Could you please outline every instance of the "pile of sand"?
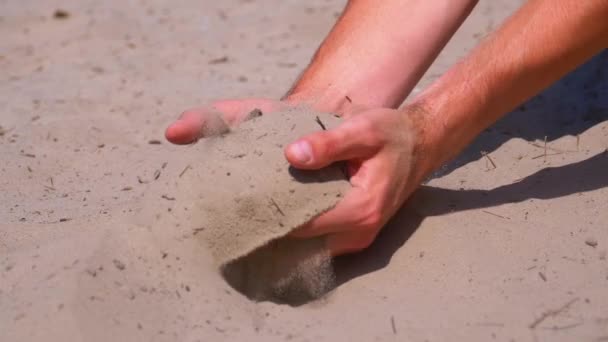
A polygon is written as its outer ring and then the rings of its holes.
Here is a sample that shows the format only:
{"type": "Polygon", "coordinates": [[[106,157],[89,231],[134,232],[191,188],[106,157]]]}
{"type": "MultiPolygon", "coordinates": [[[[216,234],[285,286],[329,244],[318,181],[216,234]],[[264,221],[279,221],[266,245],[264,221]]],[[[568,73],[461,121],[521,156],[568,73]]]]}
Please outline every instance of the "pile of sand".
{"type": "Polygon", "coordinates": [[[350,186],[341,168],[333,166],[317,171],[305,171],[292,168],[285,159],[283,150],[287,144],[304,135],[338,124],[339,119],[329,114],[318,114],[303,110],[294,110],[265,114],[255,110],[249,119],[233,130],[222,129],[220,134],[199,140],[205,166],[199,170],[191,185],[199,190],[202,195],[195,199],[192,224],[196,225],[198,234],[209,247],[226,279],[232,286],[252,299],[298,304],[317,298],[331,290],[334,282],[330,256],[323,237],[307,240],[284,237],[291,231],[334,206],[350,186]]]}

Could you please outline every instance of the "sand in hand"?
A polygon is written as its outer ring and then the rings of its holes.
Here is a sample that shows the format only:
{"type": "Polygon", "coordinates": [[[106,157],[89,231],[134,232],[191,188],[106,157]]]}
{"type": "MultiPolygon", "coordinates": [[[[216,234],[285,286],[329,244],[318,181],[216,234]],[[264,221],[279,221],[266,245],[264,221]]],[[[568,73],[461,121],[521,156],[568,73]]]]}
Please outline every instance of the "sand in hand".
{"type": "Polygon", "coordinates": [[[200,228],[198,236],[208,245],[224,277],[233,287],[255,301],[268,300],[293,304],[299,304],[318,298],[333,288],[333,274],[330,255],[326,249],[323,237],[305,240],[286,237],[289,232],[334,206],[350,186],[342,169],[338,165],[315,171],[305,171],[292,168],[285,159],[283,151],[286,145],[303,135],[336,126],[340,119],[328,114],[317,114],[304,110],[292,110],[277,113],[265,114],[258,112],[238,127],[230,131],[204,139],[199,142],[205,165],[190,182],[204,194],[195,199],[192,223],[200,228]]]}

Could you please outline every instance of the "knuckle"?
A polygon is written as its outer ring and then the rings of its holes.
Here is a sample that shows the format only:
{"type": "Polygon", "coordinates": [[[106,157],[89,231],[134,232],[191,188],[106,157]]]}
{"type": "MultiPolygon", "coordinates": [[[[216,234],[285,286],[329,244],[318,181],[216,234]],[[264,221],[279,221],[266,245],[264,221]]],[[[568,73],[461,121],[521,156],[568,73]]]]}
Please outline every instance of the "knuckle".
{"type": "Polygon", "coordinates": [[[382,205],[375,200],[370,197],[365,201],[364,205],[364,209],[360,211],[360,215],[358,225],[361,231],[374,232],[378,230],[383,223],[383,216],[382,205]]]}
{"type": "Polygon", "coordinates": [[[367,145],[372,146],[376,146],[383,143],[385,139],[385,135],[379,123],[371,118],[366,118],[362,117],[359,121],[358,126],[358,133],[361,137],[363,142],[367,145]]]}

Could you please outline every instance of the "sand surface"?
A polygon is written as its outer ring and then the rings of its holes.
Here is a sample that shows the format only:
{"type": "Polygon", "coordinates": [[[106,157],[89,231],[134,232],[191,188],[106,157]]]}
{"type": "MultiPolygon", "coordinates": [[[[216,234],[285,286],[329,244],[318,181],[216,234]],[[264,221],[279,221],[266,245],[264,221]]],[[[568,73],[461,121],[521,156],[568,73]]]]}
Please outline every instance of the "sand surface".
{"type": "MultiPolygon", "coordinates": [[[[46,1],[0,1],[0,226],[0,340],[13,341],[441,341],[605,341],[608,337],[608,176],[608,74],[608,55],[604,54],[484,132],[469,149],[414,195],[366,252],[334,262],[337,288],[324,299],[295,307],[268,302],[254,303],[228,285],[219,273],[210,249],[202,242],[192,221],[195,204],[188,200],[192,192],[205,193],[191,180],[205,160],[196,147],[171,146],[162,140],[163,129],[181,111],[216,98],[251,96],[279,97],[290,86],[332,24],[344,1],[158,1],[46,1]],[[53,17],[59,7],[68,13],[53,17]]],[[[419,85],[416,92],[439,76],[516,8],[521,1],[482,1],[419,85]]]]}

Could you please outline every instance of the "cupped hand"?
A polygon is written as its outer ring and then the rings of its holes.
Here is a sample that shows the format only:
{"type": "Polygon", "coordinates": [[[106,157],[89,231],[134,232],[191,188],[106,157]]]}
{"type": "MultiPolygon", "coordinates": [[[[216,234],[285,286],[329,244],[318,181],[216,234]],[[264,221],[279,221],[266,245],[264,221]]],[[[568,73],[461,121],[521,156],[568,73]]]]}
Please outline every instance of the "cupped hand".
{"type": "MultiPolygon", "coordinates": [[[[372,109],[354,107],[340,111],[345,121],[335,129],[316,133],[303,137],[285,148],[286,158],[294,167],[304,169],[318,169],[339,161],[347,161],[352,188],[334,208],[296,230],[292,236],[304,238],[326,235],[329,248],[334,256],[359,251],[370,245],[382,227],[426,177],[428,168],[422,166],[420,155],[423,149],[424,133],[420,118],[425,115],[419,107],[413,107],[397,110],[384,108],[372,109]]],[[[189,144],[217,131],[217,125],[236,126],[248,117],[252,110],[257,108],[266,113],[272,113],[294,105],[287,102],[265,99],[220,100],[208,106],[187,110],[167,128],[165,135],[170,142],[177,144],[189,144]],[[222,119],[221,123],[215,122],[218,118],[222,119]]]]}
{"type": "Polygon", "coordinates": [[[382,227],[396,212],[427,175],[426,169],[422,165],[420,155],[423,150],[424,132],[420,118],[424,115],[416,106],[400,110],[386,109],[361,109],[345,113],[346,120],[335,129],[311,134],[302,138],[287,146],[285,150],[285,155],[292,166],[302,169],[318,169],[339,161],[347,161],[352,188],[336,206],[293,232],[292,236],[304,238],[327,235],[327,243],[333,255],[337,255],[359,251],[369,246],[373,241],[382,227]]]}

